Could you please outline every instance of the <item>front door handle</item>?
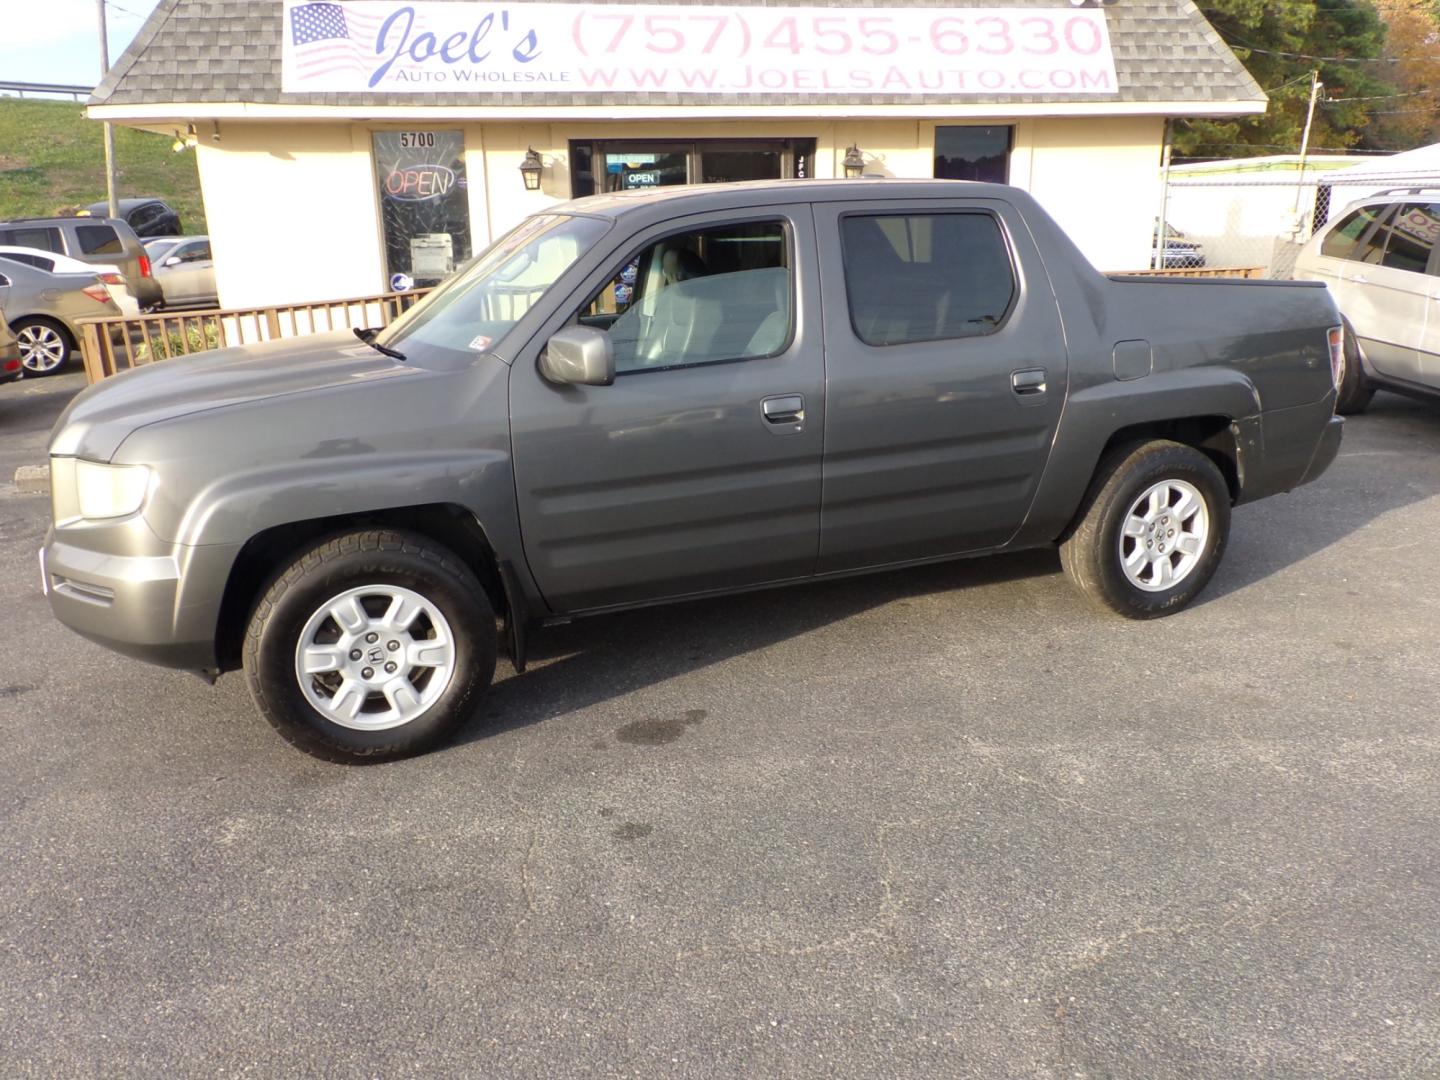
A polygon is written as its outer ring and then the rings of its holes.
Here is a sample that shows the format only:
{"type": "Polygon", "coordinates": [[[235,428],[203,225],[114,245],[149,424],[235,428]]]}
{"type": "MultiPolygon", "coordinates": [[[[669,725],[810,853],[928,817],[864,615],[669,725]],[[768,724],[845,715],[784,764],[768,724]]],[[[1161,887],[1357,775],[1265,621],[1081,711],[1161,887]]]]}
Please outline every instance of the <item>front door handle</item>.
{"type": "Polygon", "coordinates": [[[762,413],[767,421],[774,424],[792,423],[804,420],[804,400],[802,395],[785,395],[762,400],[762,413]]]}
{"type": "Polygon", "coordinates": [[[1046,392],[1047,384],[1047,374],[1045,369],[1029,369],[1013,372],[1011,376],[1012,389],[1018,396],[1031,397],[1042,395],[1046,392]]]}
{"type": "Polygon", "coordinates": [[[768,430],[775,434],[793,434],[803,431],[805,416],[805,404],[803,396],[798,394],[786,394],[763,399],[761,403],[761,411],[768,430]]]}

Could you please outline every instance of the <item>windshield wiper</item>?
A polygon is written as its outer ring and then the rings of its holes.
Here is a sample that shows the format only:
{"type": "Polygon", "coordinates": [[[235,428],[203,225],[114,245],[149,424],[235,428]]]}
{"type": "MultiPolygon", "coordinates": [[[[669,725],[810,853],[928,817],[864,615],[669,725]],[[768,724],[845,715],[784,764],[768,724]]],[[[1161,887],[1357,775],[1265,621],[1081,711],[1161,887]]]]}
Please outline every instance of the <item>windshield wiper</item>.
{"type": "Polygon", "coordinates": [[[352,328],[355,336],[374,349],[382,354],[397,360],[406,361],[407,357],[401,352],[381,344],[374,340],[378,331],[372,328],[358,328],[352,328]]]}

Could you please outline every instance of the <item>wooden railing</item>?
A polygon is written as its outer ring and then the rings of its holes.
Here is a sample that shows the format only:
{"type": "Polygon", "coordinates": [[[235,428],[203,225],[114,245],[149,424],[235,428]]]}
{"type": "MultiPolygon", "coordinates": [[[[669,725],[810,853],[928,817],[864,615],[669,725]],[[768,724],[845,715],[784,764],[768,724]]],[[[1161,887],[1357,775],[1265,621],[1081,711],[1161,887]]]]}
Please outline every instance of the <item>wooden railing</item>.
{"type": "Polygon", "coordinates": [[[1168,276],[1214,278],[1262,278],[1266,276],[1266,267],[1202,267],[1193,268],[1149,269],[1144,270],[1111,272],[1118,276],[1168,276]]]}
{"type": "Polygon", "coordinates": [[[431,290],[421,289],[403,293],[391,293],[333,301],[257,308],[164,312],[130,317],[114,317],[81,322],[81,349],[88,381],[93,383],[124,370],[190,353],[350,328],[386,326],[431,290]]]}

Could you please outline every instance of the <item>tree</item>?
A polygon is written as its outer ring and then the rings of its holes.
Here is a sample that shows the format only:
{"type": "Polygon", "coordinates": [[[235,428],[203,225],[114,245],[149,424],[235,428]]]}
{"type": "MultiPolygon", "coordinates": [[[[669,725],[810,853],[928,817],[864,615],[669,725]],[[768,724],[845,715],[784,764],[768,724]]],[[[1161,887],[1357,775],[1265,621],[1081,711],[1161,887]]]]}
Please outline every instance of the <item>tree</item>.
{"type": "Polygon", "coordinates": [[[1381,58],[1385,47],[1386,27],[1375,7],[1364,0],[1218,0],[1198,7],[1269,96],[1270,103],[1264,115],[1230,121],[1199,120],[1176,123],[1175,154],[1187,157],[1227,157],[1293,152],[1299,149],[1310,93],[1310,72],[1318,70],[1328,98],[1345,98],[1316,110],[1310,146],[1334,149],[1355,146],[1364,142],[1377,101],[1397,91],[1387,64],[1356,62],[1381,58]]]}
{"type": "Polygon", "coordinates": [[[1378,149],[1405,149],[1440,141],[1440,4],[1435,0],[1377,0],[1377,7],[1387,26],[1384,55],[1397,61],[1388,67],[1389,78],[1401,96],[1372,103],[1371,122],[1365,131],[1364,145],[1378,149]]]}

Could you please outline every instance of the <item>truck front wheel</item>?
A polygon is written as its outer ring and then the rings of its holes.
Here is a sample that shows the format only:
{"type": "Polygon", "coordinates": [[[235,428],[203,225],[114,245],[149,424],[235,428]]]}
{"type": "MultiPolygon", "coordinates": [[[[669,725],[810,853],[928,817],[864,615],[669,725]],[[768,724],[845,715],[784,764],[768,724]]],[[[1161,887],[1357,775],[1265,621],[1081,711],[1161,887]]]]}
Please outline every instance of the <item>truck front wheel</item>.
{"type": "Polygon", "coordinates": [[[252,615],[244,647],[244,666],[251,692],[262,714],[288,741],[314,756],[337,762],[377,761],[408,755],[430,748],[468,718],[493,675],[498,644],[493,609],[477,578],[448,550],[415,533],[375,529],[338,535],[302,553],[271,585],[252,615]]]}
{"type": "Polygon", "coordinates": [[[1229,534],[1230,494],[1223,475],[1207,456],[1192,447],[1169,441],[1154,441],[1121,448],[1102,462],[1076,527],[1060,546],[1061,563],[1068,575],[1092,600],[1128,618],[1147,619],[1171,614],[1185,607],[1206,585],[1220,561],[1229,534]]]}

